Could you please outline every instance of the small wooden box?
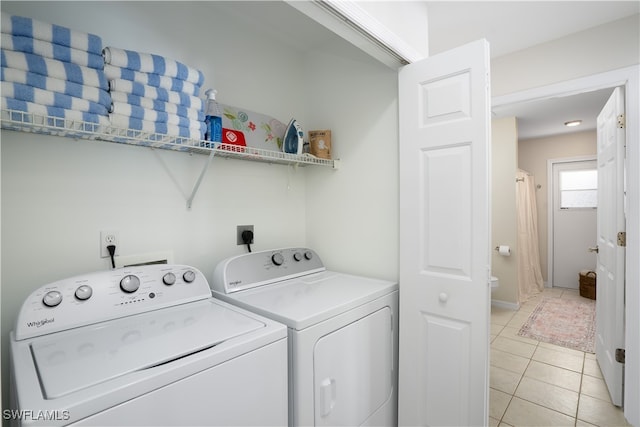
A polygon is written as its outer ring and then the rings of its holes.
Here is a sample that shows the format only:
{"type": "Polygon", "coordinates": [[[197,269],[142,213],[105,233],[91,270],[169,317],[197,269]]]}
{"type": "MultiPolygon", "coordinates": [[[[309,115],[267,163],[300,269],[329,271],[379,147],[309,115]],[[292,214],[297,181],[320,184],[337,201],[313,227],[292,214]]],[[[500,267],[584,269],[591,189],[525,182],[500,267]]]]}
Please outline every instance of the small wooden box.
{"type": "Polygon", "coordinates": [[[589,298],[595,300],[596,298],[596,272],[589,270],[584,270],[579,273],[579,292],[582,297],[589,298]]]}

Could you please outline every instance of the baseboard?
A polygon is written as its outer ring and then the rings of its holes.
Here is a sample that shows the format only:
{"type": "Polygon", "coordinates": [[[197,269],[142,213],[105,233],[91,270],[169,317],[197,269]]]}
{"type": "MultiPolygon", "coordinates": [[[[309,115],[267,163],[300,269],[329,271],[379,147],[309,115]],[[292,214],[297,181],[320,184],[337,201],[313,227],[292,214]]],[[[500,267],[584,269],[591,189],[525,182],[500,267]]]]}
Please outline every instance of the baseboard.
{"type": "Polygon", "coordinates": [[[516,311],[520,309],[520,305],[519,303],[515,303],[504,301],[491,299],[491,305],[494,306],[511,310],[516,311]]]}

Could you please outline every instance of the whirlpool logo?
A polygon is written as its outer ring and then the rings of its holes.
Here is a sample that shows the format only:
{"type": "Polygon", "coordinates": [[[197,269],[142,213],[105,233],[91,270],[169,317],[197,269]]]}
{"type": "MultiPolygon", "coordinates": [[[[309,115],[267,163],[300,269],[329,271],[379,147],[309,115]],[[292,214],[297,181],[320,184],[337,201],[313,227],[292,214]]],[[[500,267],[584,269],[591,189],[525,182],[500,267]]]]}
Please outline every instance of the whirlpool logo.
{"type": "Polygon", "coordinates": [[[39,328],[55,321],[55,318],[46,318],[44,319],[39,320],[32,322],[27,322],[27,327],[31,328],[36,327],[34,328],[39,328]]]}

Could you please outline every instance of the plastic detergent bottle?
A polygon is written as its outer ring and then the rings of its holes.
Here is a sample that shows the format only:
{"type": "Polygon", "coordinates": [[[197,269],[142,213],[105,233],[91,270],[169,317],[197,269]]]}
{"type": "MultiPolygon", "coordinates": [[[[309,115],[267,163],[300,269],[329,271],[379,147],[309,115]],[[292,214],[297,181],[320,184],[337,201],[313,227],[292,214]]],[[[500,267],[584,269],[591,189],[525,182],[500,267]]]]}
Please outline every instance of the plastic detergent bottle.
{"type": "MultiPolygon", "coordinates": [[[[216,99],[217,90],[209,89],[205,93],[207,97],[207,102],[205,114],[205,121],[206,125],[205,140],[215,142],[222,142],[222,121],[220,109],[216,99]]],[[[208,144],[207,147],[212,148],[214,144],[208,144]]]]}

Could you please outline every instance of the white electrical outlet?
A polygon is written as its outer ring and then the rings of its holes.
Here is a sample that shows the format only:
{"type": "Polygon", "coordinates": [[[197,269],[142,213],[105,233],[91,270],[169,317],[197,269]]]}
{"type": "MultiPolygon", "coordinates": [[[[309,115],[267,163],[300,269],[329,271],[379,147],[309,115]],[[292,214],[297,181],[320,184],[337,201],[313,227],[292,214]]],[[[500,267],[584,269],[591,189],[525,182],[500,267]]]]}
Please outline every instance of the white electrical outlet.
{"type": "Polygon", "coordinates": [[[110,256],[107,246],[112,245],[116,245],[115,255],[119,255],[120,251],[119,238],[119,232],[111,230],[109,231],[100,231],[100,253],[102,258],[106,258],[110,256]]]}

